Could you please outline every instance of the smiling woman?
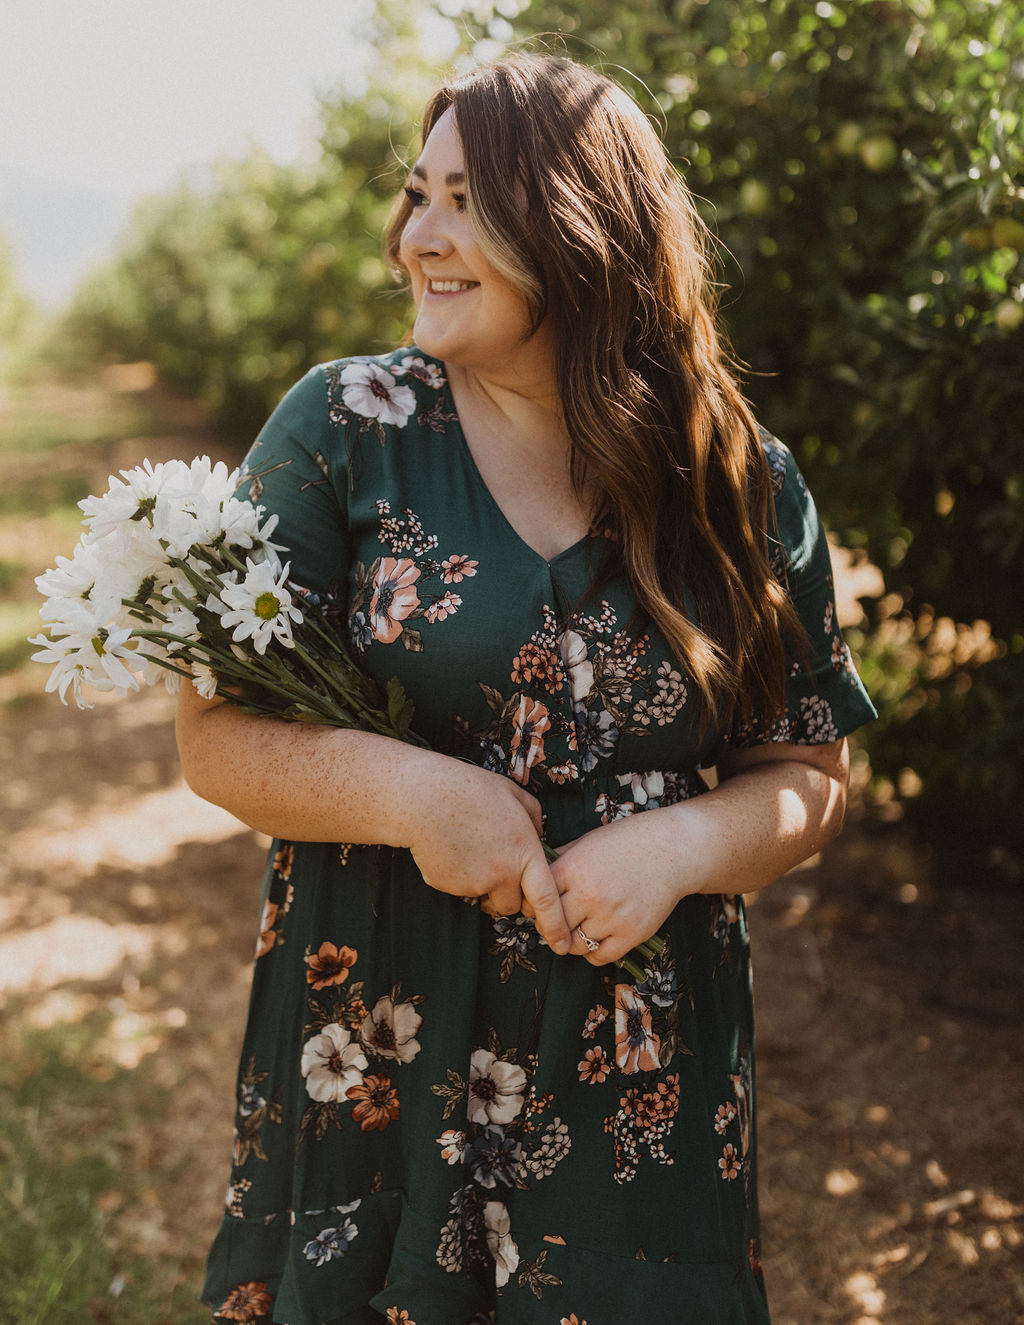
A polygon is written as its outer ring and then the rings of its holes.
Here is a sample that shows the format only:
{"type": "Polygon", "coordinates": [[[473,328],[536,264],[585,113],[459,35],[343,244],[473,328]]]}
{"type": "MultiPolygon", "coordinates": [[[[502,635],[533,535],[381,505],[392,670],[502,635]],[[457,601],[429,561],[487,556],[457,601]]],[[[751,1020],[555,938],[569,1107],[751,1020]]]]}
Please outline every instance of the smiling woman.
{"type": "Polygon", "coordinates": [[[252,1001],[239,1081],[236,1154],[223,1225],[211,1253],[205,1295],[220,1320],[342,1325],[384,1321],[423,1325],[547,1325],[556,1319],[640,1325],[652,1317],[762,1325],[768,1318],[759,1258],[749,946],[743,898],[819,849],[840,827],[847,773],[844,735],[873,713],[836,628],[827,546],[803,479],[786,449],[756,425],[725,363],[714,323],[703,234],[692,201],[645,116],[612,81],[569,61],[517,55],[442,87],[425,109],[422,146],[386,241],[415,306],[414,344],[313,369],[283,400],[251,449],[243,474],[250,496],[277,514],[296,582],[346,620],[353,650],[380,685],[398,675],[429,750],[363,732],[253,718],[233,706],[182,693],[178,743],[192,788],[271,836],[252,1001]],[[667,939],[635,979],[616,973],[613,962],[659,930],[667,939]],[[719,783],[709,792],[700,769],[715,765],[719,783]],[[540,833],[560,852],[549,865],[540,833]]]}

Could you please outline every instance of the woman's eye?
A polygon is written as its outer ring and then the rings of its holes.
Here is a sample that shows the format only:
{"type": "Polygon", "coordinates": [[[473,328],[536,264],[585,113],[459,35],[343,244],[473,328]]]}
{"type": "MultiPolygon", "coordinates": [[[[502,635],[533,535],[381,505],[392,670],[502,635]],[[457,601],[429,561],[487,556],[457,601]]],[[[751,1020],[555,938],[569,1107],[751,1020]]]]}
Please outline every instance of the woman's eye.
{"type": "Polygon", "coordinates": [[[452,196],[459,212],[465,211],[466,205],[466,194],[453,194],[452,196]]]}
{"type": "Polygon", "coordinates": [[[411,186],[405,186],[404,191],[405,195],[408,200],[411,207],[416,208],[424,205],[427,201],[424,194],[419,190],[411,186]]]}

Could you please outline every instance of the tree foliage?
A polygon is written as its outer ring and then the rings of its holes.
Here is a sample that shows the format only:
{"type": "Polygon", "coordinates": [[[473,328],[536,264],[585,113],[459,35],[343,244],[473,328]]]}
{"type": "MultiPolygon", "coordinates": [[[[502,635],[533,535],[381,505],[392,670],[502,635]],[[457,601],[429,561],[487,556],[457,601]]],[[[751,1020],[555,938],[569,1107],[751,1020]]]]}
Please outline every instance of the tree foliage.
{"type": "Polygon", "coordinates": [[[204,184],[183,182],[176,190],[145,200],[137,207],[127,238],[116,260],[86,283],[77,294],[60,331],[81,353],[152,359],[164,381],[204,400],[233,435],[249,437],[287,388],[312,364],[343,354],[384,352],[402,338],[408,325],[408,302],[400,295],[382,257],[381,233],[402,179],[401,157],[413,130],[413,107],[421,98],[423,73],[406,21],[382,12],[372,37],[387,54],[388,78],[381,76],[362,96],[342,96],[322,104],[319,154],[310,164],[283,166],[256,152],[243,159],[217,162],[204,184]]]}

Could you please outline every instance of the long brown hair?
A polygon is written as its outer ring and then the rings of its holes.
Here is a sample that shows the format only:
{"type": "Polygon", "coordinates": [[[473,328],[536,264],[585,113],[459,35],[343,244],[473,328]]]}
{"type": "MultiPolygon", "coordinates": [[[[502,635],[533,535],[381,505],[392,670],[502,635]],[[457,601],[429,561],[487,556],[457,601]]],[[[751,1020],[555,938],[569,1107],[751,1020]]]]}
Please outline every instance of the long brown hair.
{"type": "MultiPolygon", "coordinates": [[[[730,370],[716,324],[709,235],[686,186],[645,114],[617,84],[585,66],[558,57],[517,54],[442,86],[424,108],[423,142],[444,111],[453,108],[465,158],[467,210],[482,248],[490,262],[520,290],[528,305],[534,329],[551,317],[558,333],[557,377],[570,445],[571,474],[578,493],[598,505],[595,527],[607,529],[616,541],[640,607],[656,624],[695,683],[703,727],[715,712],[726,722],[758,712],[769,721],[784,708],[785,658],[782,635],[805,638],[796,613],[768,563],[768,537],[775,523],[769,471],[756,424],[730,370]]],[[[400,199],[388,229],[385,249],[399,272],[399,241],[411,208],[400,199]]]]}

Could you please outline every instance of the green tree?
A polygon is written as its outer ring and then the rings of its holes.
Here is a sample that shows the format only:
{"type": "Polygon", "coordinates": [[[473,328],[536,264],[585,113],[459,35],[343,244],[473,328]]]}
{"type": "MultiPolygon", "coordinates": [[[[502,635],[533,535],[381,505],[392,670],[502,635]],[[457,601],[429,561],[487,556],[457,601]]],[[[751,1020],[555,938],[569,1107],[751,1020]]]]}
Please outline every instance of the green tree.
{"type": "Polygon", "coordinates": [[[379,67],[365,96],[342,96],[323,102],[321,152],[313,164],[283,167],[259,153],[215,165],[205,188],[190,183],[138,205],[126,243],[116,260],[80,288],[60,331],[83,354],[152,359],[164,381],[201,398],[236,436],[249,437],[284,392],[312,364],[343,354],[380,352],[399,342],[408,325],[408,309],[382,259],[381,233],[402,179],[401,161],[423,90],[423,67],[414,38],[413,10],[396,17],[383,8],[366,38],[380,51],[379,67]]]}
{"type": "MultiPolygon", "coordinates": [[[[565,33],[556,47],[618,75],[660,122],[666,142],[721,240],[726,319],[738,357],[749,366],[746,388],[763,421],[794,447],[832,527],[883,568],[889,590],[860,644],[865,671],[884,713],[865,735],[876,769],[894,779],[908,765],[925,781],[920,806],[957,811],[956,824],[1024,842],[1020,748],[1024,735],[1024,426],[1024,124],[1024,4],[1010,0],[709,0],[531,0],[512,17],[515,37],[565,33]]],[[[509,39],[508,6],[484,6],[464,17],[472,36],[491,43],[509,39]]]]}

